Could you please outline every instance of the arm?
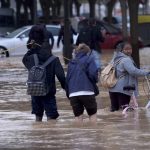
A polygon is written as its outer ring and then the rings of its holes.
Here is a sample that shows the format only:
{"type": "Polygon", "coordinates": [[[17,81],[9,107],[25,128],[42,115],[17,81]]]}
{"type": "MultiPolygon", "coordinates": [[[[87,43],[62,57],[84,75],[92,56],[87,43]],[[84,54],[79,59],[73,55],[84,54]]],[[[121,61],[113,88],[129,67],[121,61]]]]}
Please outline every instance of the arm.
{"type": "Polygon", "coordinates": [[[56,58],[55,71],[55,73],[60,83],[62,88],[65,89],[65,85],[66,87],[65,83],[66,84],[65,74],[62,66],[60,62],[59,58],[56,58]]]}
{"type": "Polygon", "coordinates": [[[87,73],[90,80],[96,83],[98,82],[98,72],[95,62],[93,58],[89,58],[87,70],[87,73]]]}
{"type": "Polygon", "coordinates": [[[139,69],[136,67],[135,66],[132,60],[132,58],[131,60],[128,56],[128,58],[124,58],[123,60],[123,64],[124,68],[130,75],[135,76],[143,76],[148,75],[149,72],[146,71],[142,69],[139,69]]]}
{"type": "Polygon", "coordinates": [[[27,69],[30,69],[32,67],[33,63],[33,60],[34,62],[32,55],[33,53],[30,49],[24,56],[22,60],[22,62],[27,69]]]}

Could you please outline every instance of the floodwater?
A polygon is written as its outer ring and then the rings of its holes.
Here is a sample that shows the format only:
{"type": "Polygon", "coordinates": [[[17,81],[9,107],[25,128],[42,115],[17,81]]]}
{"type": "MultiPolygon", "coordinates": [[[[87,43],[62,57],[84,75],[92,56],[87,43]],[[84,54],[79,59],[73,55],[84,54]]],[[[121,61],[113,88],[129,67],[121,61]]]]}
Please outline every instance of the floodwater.
{"type": "Polygon", "coordinates": [[[74,118],[69,102],[66,98],[64,91],[60,89],[59,84],[57,87],[57,100],[58,108],[60,115],[59,119],[55,122],[47,122],[45,115],[42,123],[36,123],[34,117],[31,113],[30,97],[26,93],[26,88],[25,83],[27,76],[27,72],[21,63],[21,57],[16,57],[16,58],[2,59],[0,61],[1,68],[0,73],[0,150],[11,149],[18,150],[16,149],[27,150],[46,150],[50,149],[55,150],[150,150],[150,110],[146,110],[144,107],[148,101],[148,97],[146,96],[146,92],[147,91],[143,92],[142,87],[142,80],[140,80],[140,92],[141,94],[138,100],[140,107],[136,111],[128,112],[127,116],[122,115],[122,111],[113,113],[109,111],[109,101],[108,94],[106,90],[101,88],[100,96],[97,97],[98,107],[98,120],[97,125],[93,125],[88,122],[88,117],[85,111],[84,117],[84,121],[83,125],[76,125],[74,122],[74,118]]]}

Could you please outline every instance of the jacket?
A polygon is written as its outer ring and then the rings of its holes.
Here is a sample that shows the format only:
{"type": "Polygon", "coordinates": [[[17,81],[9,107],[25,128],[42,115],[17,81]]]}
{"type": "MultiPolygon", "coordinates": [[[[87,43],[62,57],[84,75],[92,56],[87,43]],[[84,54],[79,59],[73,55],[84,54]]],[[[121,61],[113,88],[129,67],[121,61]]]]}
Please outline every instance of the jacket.
{"type": "Polygon", "coordinates": [[[93,49],[98,52],[101,53],[101,48],[100,43],[103,42],[104,42],[104,38],[101,32],[101,28],[98,26],[92,26],[92,33],[91,37],[92,35],[92,40],[90,48],[93,49]]]}
{"type": "MultiPolygon", "coordinates": [[[[63,45],[64,45],[64,26],[61,26],[58,36],[57,43],[57,45],[58,47],[61,40],[63,45]]],[[[76,31],[74,30],[72,26],[70,26],[70,43],[73,44],[74,43],[73,36],[73,35],[77,35],[76,31]]]]}
{"type": "Polygon", "coordinates": [[[101,53],[101,51],[100,42],[104,42],[104,37],[102,36],[101,29],[99,26],[86,26],[88,27],[84,27],[80,32],[77,38],[76,45],[79,45],[80,43],[84,43],[88,45],[90,48],[91,49],[96,51],[100,53],[101,53]]]}
{"type": "MultiPolygon", "coordinates": [[[[56,59],[51,62],[47,67],[46,65],[46,72],[47,80],[50,85],[50,90],[48,94],[53,95],[55,95],[56,91],[55,75],[56,75],[61,84],[61,86],[64,90],[65,88],[65,76],[64,71],[61,65],[59,58],[57,57],[56,59]]],[[[24,56],[22,61],[25,66],[28,70],[33,66],[34,66],[35,63],[34,62],[33,54],[37,53],[39,60],[39,64],[43,64],[48,58],[52,56],[50,52],[51,51],[45,48],[46,49],[44,49],[36,47],[35,49],[30,49],[24,56]]]]}
{"type": "Polygon", "coordinates": [[[109,89],[110,92],[117,92],[125,94],[131,96],[133,94],[133,90],[124,90],[124,87],[130,86],[134,86],[135,88],[134,92],[136,97],[138,94],[138,82],[137,77],[142,76],[144,76],[148,74],[149,73],[141,69],[138,69],[135,65],[133,59],[129,56],[128,56],[121,52],[118,52],[113,59],[114,59],[114,63],[115,62],[119,60],[120,60],[119,64],[117,64],[115,68],[116,70],[116,75],[118,79],[118,80],[115,86],[109,89]]]}
{"type": "Polygon", "coordinates": [[[98,80],[97,68],[96,66],[93,58],[88,56],[85,52],[79,52],[73,60],[69,62],[68,67],[67,75],[66,80],[67,88],[68,86],[67,92],[67,96],[72,93],[82,91],[90,91],[94,92],[94,89],[93,84],[97,85],[96,84],[98,80]]]}

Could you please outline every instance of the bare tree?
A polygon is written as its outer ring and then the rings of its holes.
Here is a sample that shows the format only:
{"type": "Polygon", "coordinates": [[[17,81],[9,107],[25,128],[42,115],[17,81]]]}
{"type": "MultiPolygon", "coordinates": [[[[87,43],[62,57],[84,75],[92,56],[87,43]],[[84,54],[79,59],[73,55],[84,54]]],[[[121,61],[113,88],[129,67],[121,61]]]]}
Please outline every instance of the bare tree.
{"type": "Polygon", "coordinates": [[[73,4],[75,4],[76,11],[76,15],[79,16],[80,14],[80,10],[81,2],[80,4],[79,0],[72,0],[68,1],[70,2],[69,6],[70,4],[70,16],[73,16],[73,4]]]}
{"type": "Polygon", "coordinates": [[[21,26],[20,25],[21,13],[21,8],[23,4],[23,0],[16,0],[16,16],[17,20],[16,18],[17,22],[17,27],[21,26]]]}
{"type": "Polygon", "coordinates": [[[29,15],[31,16],[31,20],[30,20],[32,24],[36,22],[33,21],[35,20],[34,16],[35,18],[34,12],[35,14],[34,9],[34,0],[16,0],[16,11],[17,25],[19,27],[21,22],[23,21],[24,26],[25,25],[29,24],[29,15]],[[24,10],[23,14],[21,14],[21,7],[23,7],[23,11],[24,10]]]}
{"type": "Polygon", "coordinates": [[[52,0],[51,2],[51,6],[50,6],[52,9],[52,16],[56,16],[56,12],[57,8],[56,9],[57,5],[56,2],[58,1],[56,0],[52,0]]]}
{"type": "Polygon", "coordinates": [[[49,23],[50,10],[50,6],[52,6],[52,4],[51,0],[39,0],[41,5],[42,10],[44,18],[44,22],[47,23],[49,23]]]}
{"type": "Polygon", "coordinates": [[[23,2],[24,10],[26,18],[26,23],[28,23],[29,19],[29,13],[31,17],[31,23],[34,24],[35,22],[34,23],[35,17],[34,19],[35,15],[34,13],[37,13],[34,11],[34,7],[37,7],[33,5],[35,5],[34,1],[36,0],[24,0],[23,2]]]}
{"type": "Polygon", "coordinates": [[[114,7],[116,3],[116,0],[112,0],[108,1],[106,5],[107,7],[107,12],[108,22],[111,23],[112,23],[112,12],[114,7]]]}
{"type": "Polygon", "coordinates": [[[90,12],[90,18],[94,18],[95,16],[95,5],[97,0],[88,0],[89,4],[90,12]]]}
{"type": "Polygon", "coordinates": [[[123,31],[122,29],[123,33],[123,37],[125,41],[126,40],[128,39],[128,35],[127,24],[127,2],[124,0],[119,0],[120,2],[122,14],[122,27],[123,31]]]}
{"type": "Polygon", "coordinates": [[[62,0],[56,0],[56,8],[57,8],[56,12],[57,16],[60,16],[60,11],[62,3],[62,0]]]}
{"type": "Polygon", "coordinates": [[[140,66],[139,53],[138,38],[138,9],[140,0],[138,0],[134,1],[134,3],[133,5],[133,1],[129,0],[127,0],[128,2],[129,11],[130,19],[130,26],[131,42],[133,50],[133,58],[135,62],[138,67],[140,66]]]}
{"type": "Polygon", "coordinates": [[[10,0],[0,0],[1,2],[1,7],[4,8],[9,8],[10,6],[10,0]]]}

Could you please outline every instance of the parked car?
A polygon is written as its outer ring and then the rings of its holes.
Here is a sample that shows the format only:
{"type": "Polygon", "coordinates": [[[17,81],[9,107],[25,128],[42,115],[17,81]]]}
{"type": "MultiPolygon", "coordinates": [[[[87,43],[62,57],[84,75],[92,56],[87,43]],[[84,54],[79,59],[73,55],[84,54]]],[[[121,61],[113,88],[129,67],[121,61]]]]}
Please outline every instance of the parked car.
{"type": "MultiPolygon", "coordinates": [[[[113,16],[112,19],[112,24],[117,27],[122,29],[122,16],[113,16]]],[[[127,17],[127,28],[129,32],[130,30],[130,23],[129,19],[131,18],[127,17]]],[[[108,17],[104,17],[103,20],[103,21],[108,23],[108,17]]]]}
{"type": "MultiPolygon", "coordinates": [[[[27,51],[26,42],[27,44],[28,39],[28,35],[32,26],[25,26],[23,27],[22,27],[12,32],[6,36],[5,37],[1,37],[0,40],[0,53],[1,55],[5,55],[6,57],[18,55],[24,55],[27,51]]],[[[61,41],[60,44],[59,48],[57,48],[57,40],[60,27],[60,25],[46,25],[47,30],[48,30],[53,34],[54,40],[54,46],[52,50],[52,52],[54,52],[61,51],[63,46],[62,45],[61,41]]],[[[76,35],[74,38],[76,39],[76,35]]]]}
{"type": "MultiPolygon", "coordinates": [[[[120,17],[119,19],[113,16],[112,19],[112,24],[117,27],[121,27],[121,21],[122,21],[120,17]]],[[[108,23],[108,17],[103,17],[102,21],[103,19],[103,21],[108,23]]]]}
{"type": "MultiPolygon", "coordinates": [[[[96,20],[97,21],[97,25],[100,26],[101,30],[102,33],[105,39],[103,43],[100,43],[102,50],[111,50],[116,49],[116,48],[119,44],[123,42],[123,36],[122,32],[120,28],[117,28],[117,27],[102,21],[96,20]]],[[[79,31],[87,25],[87,19],[80,21],[78,25],[78,29],[79,31]]],[[[143,47],[141,46],[143,45],[141,40],[139,38],[139,47],[143,47]]],[[[131,38],[129,37],[128,37],[129,39],[131,38]]]]}

